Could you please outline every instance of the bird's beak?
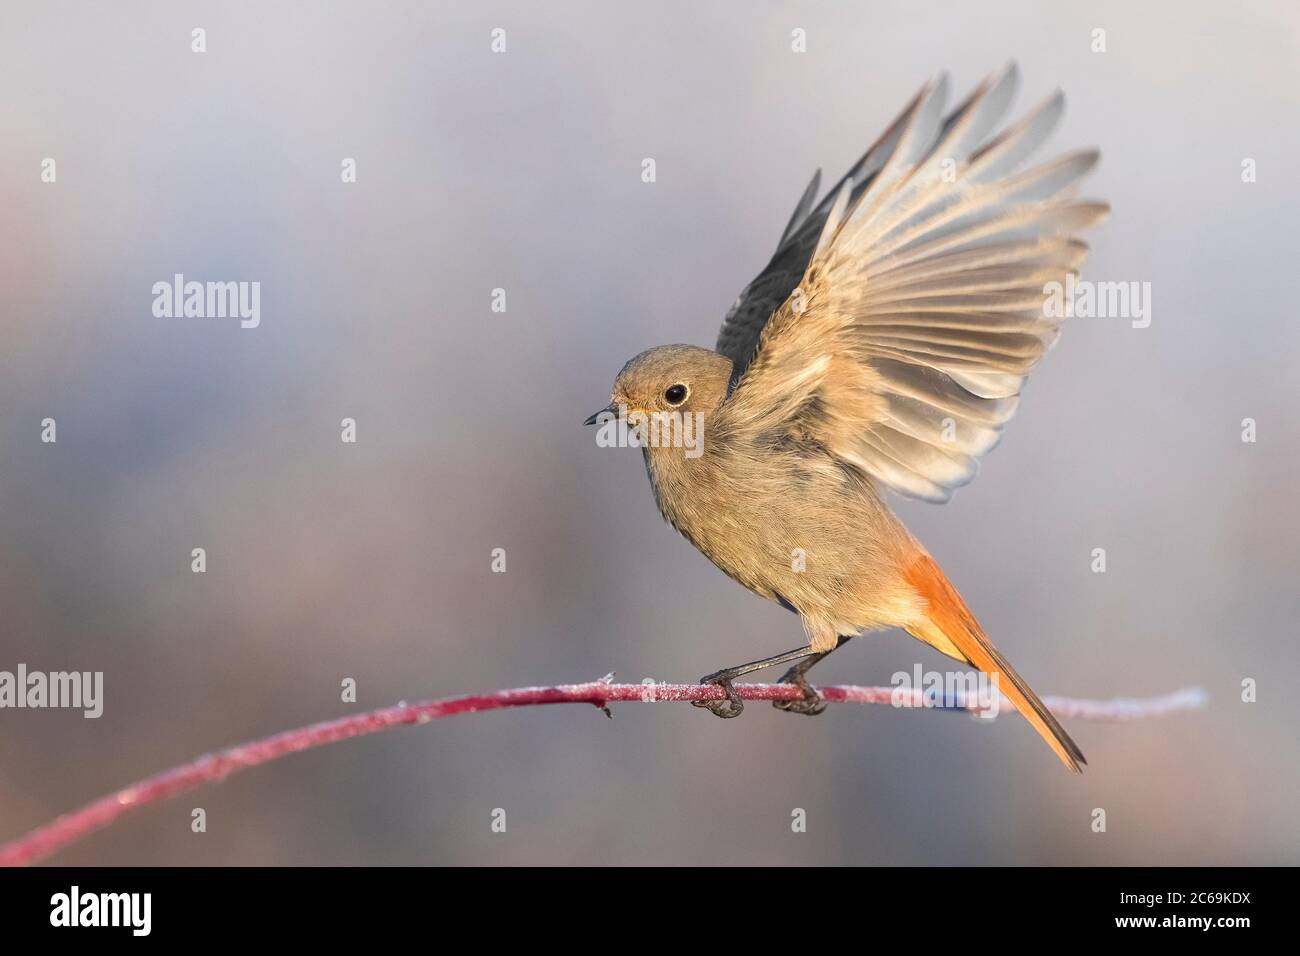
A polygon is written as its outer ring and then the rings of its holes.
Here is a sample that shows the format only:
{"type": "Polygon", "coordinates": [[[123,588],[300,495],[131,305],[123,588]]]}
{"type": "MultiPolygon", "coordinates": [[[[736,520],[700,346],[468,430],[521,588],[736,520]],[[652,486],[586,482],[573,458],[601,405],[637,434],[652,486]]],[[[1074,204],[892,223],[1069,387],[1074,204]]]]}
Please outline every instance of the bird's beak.
{"type": "Polygon", "coordinates": [[[589,426],[597,423],[599,418],[607,413],[617,416],[618,410],[616,405],[612,403],[593,414],[583,422],[584,426],[589,426]]]}

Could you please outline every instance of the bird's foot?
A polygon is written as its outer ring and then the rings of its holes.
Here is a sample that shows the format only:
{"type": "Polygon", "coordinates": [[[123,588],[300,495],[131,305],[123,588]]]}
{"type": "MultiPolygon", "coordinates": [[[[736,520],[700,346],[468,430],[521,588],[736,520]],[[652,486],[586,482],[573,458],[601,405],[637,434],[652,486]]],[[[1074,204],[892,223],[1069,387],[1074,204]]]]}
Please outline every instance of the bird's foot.
{"type": "Polygon", "coordinates": [[[727,671],[720,671],[701,678],[699,684],[718,684],[727,695],[725,700],[700,700],[692,701],[694,706],[708,709],[716,716],[722,718],[733,718],[739,716],[745,707],[743,701],[738,695],[733,687],[732,680],[727,671]]]}
{"type": "Polygon", "coordinates": [[[793,713],[811,716],[816,716],[825,711],[827,704],[825,700],[806,680],[803,675],[792,668],[790,672],[783,676],[780,683],[790,683],[800,688],[804,696],[798,699],[790,700],[773,700],[773,705],[776,709],[793,713]]]}

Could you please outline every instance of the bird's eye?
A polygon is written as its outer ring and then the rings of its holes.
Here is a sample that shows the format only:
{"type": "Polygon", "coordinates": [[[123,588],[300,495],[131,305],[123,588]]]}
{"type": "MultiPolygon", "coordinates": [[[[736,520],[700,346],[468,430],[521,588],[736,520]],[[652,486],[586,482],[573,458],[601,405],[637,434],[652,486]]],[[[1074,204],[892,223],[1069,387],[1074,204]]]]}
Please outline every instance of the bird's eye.
{"type": "Polygon", "coordinates": [[[665,400],[671,405],[676,406],[680,405],[686,400],[688,393],[687,387],[683,384],[674,384],[667,389],[664,394],[665,400]]]}

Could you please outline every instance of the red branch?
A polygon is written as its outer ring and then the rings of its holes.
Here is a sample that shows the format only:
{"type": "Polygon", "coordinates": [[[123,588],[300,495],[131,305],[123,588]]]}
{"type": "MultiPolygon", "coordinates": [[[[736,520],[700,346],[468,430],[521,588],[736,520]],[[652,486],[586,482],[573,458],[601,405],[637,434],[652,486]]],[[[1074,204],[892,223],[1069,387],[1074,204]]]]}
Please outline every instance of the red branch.
{"type": "MultiPolygon", "coordinates": [[[[19,866],[37,862],[116,820],[129,810],[168,799],[205,783],[218,782],[232,773],[336,741],[459,714],[513,707],[563,703],[587,703],[606,710],[609,703],[714,700],[726,696],[720,687],[708,685],[660,684],[613,684],[611,675],[603,680],[581,684],[511,689],[482,695],[463,696],[394,706],[310,725],[206,755],[112,793],[0,847],[0,866],[19,866]]],[[[1162,697],[1100,701],[1047,697],[1044,701],[1058,717],[1118,721],[1156,716],[1203,706],[1205,694],[1197,688],[1187,688],[1162,697]]],[[[828,702],[884,704],[907,707],[924,707],[980,713],[977,704],[958,698],[929,702],[922,692],[884,687],[829,686],[818,689],[828,702]]],[[[734,690],[745,700],[791,700],[802,696],[792,685],[738,684],[734,690]]],[[[1003,705],[1010,711],[1014,706],[1003,698],[1003,705]]]]}

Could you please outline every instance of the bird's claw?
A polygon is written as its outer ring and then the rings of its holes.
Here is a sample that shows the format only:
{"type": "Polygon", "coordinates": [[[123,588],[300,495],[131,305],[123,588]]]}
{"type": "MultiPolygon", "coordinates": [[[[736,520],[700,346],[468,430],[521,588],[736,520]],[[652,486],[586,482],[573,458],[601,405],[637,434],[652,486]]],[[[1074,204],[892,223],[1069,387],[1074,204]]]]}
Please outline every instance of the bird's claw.
{"type": "Polygon", "coordinates": [[[790,683],[800,688],[803,693],[803,697],[792,700],[773,700],[773,705],[776,709],[792,713],[810,716],[820,715],[826,710],[827,702],[802,676],[797,674],[793,676],[787,674],[780,683],[790,683]]]}
{"type": "Polygon", "coordinates": [[[725,672],[719,672],[700,678],[700,684],[717,684],[723,689],[727,696],[722,700],[701,700],[691,701],[694,706],[708,709],[716,716],[724,719],[737,717],[741,714],[744,708],[743,700],[737,695],[730,678],[725,676],[725,672]]]}

